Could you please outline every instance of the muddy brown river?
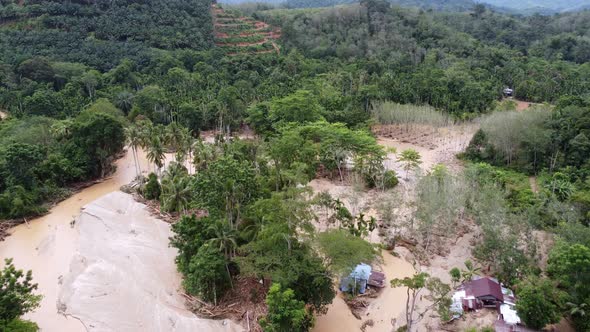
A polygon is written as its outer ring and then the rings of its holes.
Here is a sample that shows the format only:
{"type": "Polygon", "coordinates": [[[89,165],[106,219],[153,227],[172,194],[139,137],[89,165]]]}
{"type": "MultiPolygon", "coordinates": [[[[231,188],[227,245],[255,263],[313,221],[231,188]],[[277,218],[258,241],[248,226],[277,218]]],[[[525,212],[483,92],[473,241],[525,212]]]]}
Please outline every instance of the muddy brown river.
{"type": "Polygon", "coordinates": [[[117,171],[113,176],[103,182],[87,188],[55,206],[47,215],[30,221],[14,228],[8,238],[0,244],[0,259],[13,258],[15,266],[20,269],[32,270],[35,283],[39,285],[38,292],[44,296],[40,308],[24,317],[37,323],[43,331],[62,331],[66,332],[85,331],[84,327],[77,319],[60,315],[57,310],[57,302],[60,285],[60,280],[68,274],[70,263],[76,247],[78,234],[70,224],[79,213],[83,206],[110,192],[117,191],[121,186],[130,182],[135,176],[135,168],[132,154],[128,153],[125,157],[117,161],[117,171]]]}

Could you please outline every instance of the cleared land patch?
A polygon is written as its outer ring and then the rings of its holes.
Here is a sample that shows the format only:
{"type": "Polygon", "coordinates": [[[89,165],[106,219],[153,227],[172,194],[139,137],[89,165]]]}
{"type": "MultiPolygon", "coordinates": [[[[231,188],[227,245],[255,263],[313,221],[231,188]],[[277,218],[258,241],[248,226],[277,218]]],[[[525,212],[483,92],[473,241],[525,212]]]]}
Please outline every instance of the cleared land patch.
{"type": "Polygon", "coordinates": [[[275,52],[280,53],[280,49],[274,41],[282,36],[279,28],[271,27],[266,22],[257,21],[252,18],[240,16],[239,13],[232,10],[225,10],[213,3],[212,8],[215,32],[215,45],[224,50],[226,54],[231,56],[242,54],[258,54],[271,53],[275,52]]]}

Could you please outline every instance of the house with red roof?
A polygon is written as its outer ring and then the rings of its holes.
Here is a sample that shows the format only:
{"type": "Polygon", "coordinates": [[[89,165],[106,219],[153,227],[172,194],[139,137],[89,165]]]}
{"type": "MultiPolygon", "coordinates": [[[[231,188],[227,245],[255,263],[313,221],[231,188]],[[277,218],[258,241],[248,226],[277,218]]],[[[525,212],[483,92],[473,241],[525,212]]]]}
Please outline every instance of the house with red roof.
{"type": "Polygon", "coordinates": [[[489,308],[498,311],[498,320],[502,326],[515,327],[521,323],[520,319],[517,314],[515,307],[516,300],[512,291],[507,288],[503,287],[497,279],[489,277],[478,277],[466,282],[458,287],[452,297],[452,301],[451,310],[454,314],[454,318],[458,318],[466,312],[489,308]]]}

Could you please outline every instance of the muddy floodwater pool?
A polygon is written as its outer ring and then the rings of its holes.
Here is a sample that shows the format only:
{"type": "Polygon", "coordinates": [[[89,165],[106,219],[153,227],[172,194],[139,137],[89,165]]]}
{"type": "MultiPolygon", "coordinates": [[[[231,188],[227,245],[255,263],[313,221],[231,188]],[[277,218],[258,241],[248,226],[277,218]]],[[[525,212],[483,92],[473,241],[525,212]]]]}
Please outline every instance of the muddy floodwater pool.
{"type": "Polygon", "coordinates": [[[45,216],[31,220],[12,229],[11,234],[6,240],[0,243],[0,257],[2,261],[6,258],[13,258],[15,266],[20,269],[33,271],[34,280],[38,285],[38,292],[44,296],[39,309],[23,317],[37,323],[43,331],[62,331],[66,332],[85,331],[84,327],[77,319],[59,314],[57,308],[57,302],[60,285],[69,270],[70,262],[77,246],[78,234],[72,223],[79,214],[82,207],[87,204],[108,193],[119,190],[121,186],[132,181],[136,174],[132,153],[128,153],[116,163],[117,171],[109,179],[85,189],[58,204],[45,216]]]}

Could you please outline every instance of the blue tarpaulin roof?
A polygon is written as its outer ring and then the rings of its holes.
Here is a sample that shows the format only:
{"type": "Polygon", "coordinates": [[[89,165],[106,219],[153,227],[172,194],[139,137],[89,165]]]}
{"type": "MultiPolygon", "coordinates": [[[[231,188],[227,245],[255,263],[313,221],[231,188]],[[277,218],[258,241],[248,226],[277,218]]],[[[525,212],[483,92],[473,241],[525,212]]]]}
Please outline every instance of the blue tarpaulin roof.
{"type": "Polygon", "coordinates": [[[367,282],[371,274],[372,270],[371,266],[363,263],[357,265],[353,271],[346,277],[342,278],[340,285],[340,290],[344,292],[350,291],[352,287],[358,287],[361,294],[365,293],[367,282]]]}

